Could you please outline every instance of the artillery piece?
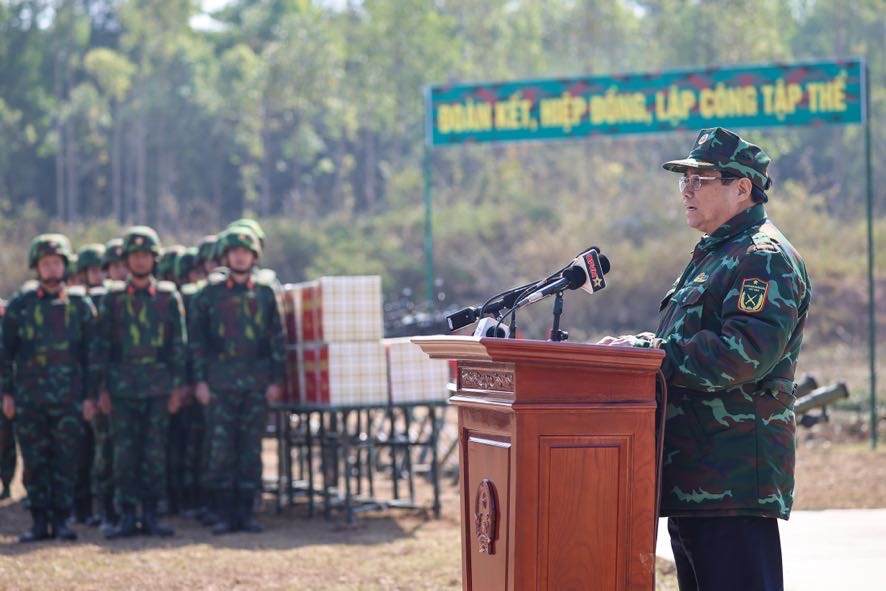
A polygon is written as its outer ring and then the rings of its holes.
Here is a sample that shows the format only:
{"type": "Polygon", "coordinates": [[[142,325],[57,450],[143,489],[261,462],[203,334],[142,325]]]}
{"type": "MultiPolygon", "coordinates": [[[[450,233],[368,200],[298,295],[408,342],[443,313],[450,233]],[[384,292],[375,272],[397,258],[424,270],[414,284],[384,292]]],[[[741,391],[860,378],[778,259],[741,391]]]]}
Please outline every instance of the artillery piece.
{"type": "Polygon", "coordinates": [[[831,386],[818,387],[814,377],[808,375],[796,385],[796,391],[797,399],[794,406],[794,413],[802,416],[798,423],[808,428],[822,421],[828,421],[827,405],[849,397],[849,392],[845,383],[841,381],[831,386]],[[820,414],[807,414],[817,408],[821,408],[820,414]]]}

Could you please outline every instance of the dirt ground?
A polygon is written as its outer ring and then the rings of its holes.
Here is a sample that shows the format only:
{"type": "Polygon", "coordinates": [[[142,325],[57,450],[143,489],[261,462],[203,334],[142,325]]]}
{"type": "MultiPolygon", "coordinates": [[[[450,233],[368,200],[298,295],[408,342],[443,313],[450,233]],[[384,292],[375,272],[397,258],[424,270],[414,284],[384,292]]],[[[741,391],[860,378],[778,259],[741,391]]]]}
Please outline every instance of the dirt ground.
{"type": "MultiPolygon", "coordinates": [[[[303,500],[279,515],[273,511],[273,497],[266,497],[266,507],[259,517],[268,529],[264,534],[238,534],[216,538],[195,522],[180,517],[165,520],[176,528],[176,536],[169,539],[138,538],[114,543],[105,541],[96,530],[78,525],[79,539],[76,543],[47,542],[21,546],[15,539],[29,524],[29,516],[21,505],[24,489],[17,478],[12,499],[0,502],[0,589],[128,589],[277,589],[362,591],[367,590],[455,590],[461,588],[460,539],[457,509],[458,492],[451,480],[443,479],[443,514],[441,520],[430,518],[431,488],[420,480],[417,499],[424,510],[388,510],[360,514],[355,526],[346,526],[340,514],[327,521],[320,516],[309,519],[303,500]]],[[[798,455],[796,510],[861,507],[886,507],[886,449],[871,451],[868,443],[848,426],[820,425],[811,430],[801,429],[798,455]]],[[[659,560],[657,590],[670,591],[677,589],[672,563],[659,560]]]]}

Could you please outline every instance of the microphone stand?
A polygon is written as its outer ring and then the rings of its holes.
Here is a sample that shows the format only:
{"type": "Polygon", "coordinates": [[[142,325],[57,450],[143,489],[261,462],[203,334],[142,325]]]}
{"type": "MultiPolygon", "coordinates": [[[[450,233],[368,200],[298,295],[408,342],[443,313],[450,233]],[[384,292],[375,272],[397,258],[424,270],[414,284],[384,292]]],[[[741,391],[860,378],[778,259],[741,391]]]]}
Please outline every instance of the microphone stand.
{"type": "Polygon", "coordinates": [[[560,330],[560,319],[563,309],[563,291],[556,292],[553,308],[553,322],[551,332],[551,342],[557,342],[566,341],[568,338],[568,332],[566,331],[560,330]]]}

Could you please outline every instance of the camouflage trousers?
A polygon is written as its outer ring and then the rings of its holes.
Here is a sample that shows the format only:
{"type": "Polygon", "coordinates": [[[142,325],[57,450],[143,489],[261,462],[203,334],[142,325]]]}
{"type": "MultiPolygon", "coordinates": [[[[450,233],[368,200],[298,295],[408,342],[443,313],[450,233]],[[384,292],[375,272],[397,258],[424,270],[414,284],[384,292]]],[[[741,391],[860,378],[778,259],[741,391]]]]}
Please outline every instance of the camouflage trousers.
{"type": "Polygon", "coordinates": [[[92,423],[95,443],[92,476],[92,490],[95,497],[102,499],[112,497],[114,488],[113,475],[113,441],[111,435],[111,422],[109,417],[97,411],[92,423]]]}
{"type": "Polygon", "coordinates": [[[205,408],[195,401],[182,409],[185,426],[185,446],[183,484],[186,489],[195,492],[204,485],[207,453],[204,452],[205,440],[205,408]]]}
{"type": "Polygon", "coordinates": [[[167,434],[167,487],[166,496],[171,508],[178,508],[182,502],[184,487],[184,476],[186,456],[186,432],[187,426],[183,408],[178,413],[170,416],[167,434]]]}
{"type": "Polygon", "coordinates": [[[92,495],[92,474],[95,450],[95,441],[92,424],[81,419],[81,428],[82,434],[78,451],[77,466],[77,473],[74,493],[75,503],[79,503],[89,501],[92,495]]]}
{"type": "Polygon", "coordinates": [[[169,416],[166,397],[155,397],[140,399],[114,397],[111,418],[111,434],[114,444],[114,463],[113,468],[116,499],[120,507],[137,505],[141,500],[157,501],[166,493],[166,451],[169,416]]]}
{"type": "Polygon", "coordinates": [[[250,390],[225,390],[212,392],[212,399],[208,409],[211,427],[211,444],[208,479],[209,487],[214,490],[237,490],[248,493],[254,493],[260,490],[262,474],[261,445],[267,414],[267,406],[263,392],[250,390]]]}
{"type": "Polygon", "coordinates": [[[7,417],[0,412],[0,481],[4,486],[8,486],[14,475],[17,461],[14,431],[14,423],[6,418],[7,417]]]}
{"type": "Polygon", "coordinates": [[[82,435],[81,407],[79,403],[52,403],[32,404],[20,401],[21,397],[17,397],[15,426],[24,465],[24,482],[31,508],[44,510],[51,509],[66,513],[72,508],[79,446],[82,435]]]}

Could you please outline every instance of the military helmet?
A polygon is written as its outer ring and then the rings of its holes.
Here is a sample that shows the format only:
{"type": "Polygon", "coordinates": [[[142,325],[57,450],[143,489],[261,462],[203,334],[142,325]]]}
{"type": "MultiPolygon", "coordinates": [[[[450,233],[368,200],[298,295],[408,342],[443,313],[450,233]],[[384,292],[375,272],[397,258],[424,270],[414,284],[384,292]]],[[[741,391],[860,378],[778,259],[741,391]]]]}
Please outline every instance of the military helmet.
{"type": "Polygon", "coordinates": [[[77,253],[77,264],[76,268],[78,272],[84,271],[90,267],[103,265],[103,259],[105,252],[105,245],[98,243],[93,243],[82,246],[77,253]]]}
{"type": "Polygon", "coordinates": [[[183,283],[188,281],[188,275],[199,263],[197,246],[187,248],[176,258],[174,268],[174,274],[177,280],[183,283]]]}
{"type": "Polygon", "coordinates": [[[64,259],[66,267],[73,257],[73,253],[69,239],[64,234],[40,234],[32,240],[29,252],[29,268],[36,268],[38,260],[44,256],[55,255],[61,256],[64,259]]]}
{"type": "Polygon", "coordinates": [[[159,256],[161,252],[160,241],[158,235],[154,229],[147,226],[133,226],[128,229],[123,238],[123,256],[127,255],[133,252],[142,251],[149,252],[155,256],[159,256]]]}
{"type": "Polygon", "coordinates": [[[66,259],[66,264],[65,277],[68,278],[75,276],[79,270],[78,265],[78,255],[72,252],[70,258],[66,259]]]}
{"type": "Polygon", "coordinates": [[[160,277],[166,277],[175,271],[176,260],[181,253],[186,249],[183,245],[174,245],[163,249],[157,264],[157,275],[160,277]]]}
{"type": "Polygon", "coordinates": [[[202,238],[197,248],[198,249],[197,260],[197,264],[201,264],[206,261],[217,258],[215,250],[218,239],[217,235],[207,235],[202,238]]]}
{"type": "Polygon", "coordinates": [[[102,258],[102,265],[104,269],[112,263],[124,260],[123,259],[123,242],[122,238],[115,238],[108,241],[105,245],[104,254],[102,258]]]}
{"type": "Polygon", "coordinates": [[[266,235],[261,225],[257,221],[250,218],[241,218],[230,223],[227,229],[232,229],[247,228],[257,237],[262,247],[265,245],[266,235]]]}
{"type": "Polygon", "coordinates": [[[229,227],[219,238],[217,251],[221,257],[231,249],[238,247],[242,247],[252,251],[256,258],[260,258],[262,250],[261,243],[256,234],[244,226],[237,227],[229,227]]]}

